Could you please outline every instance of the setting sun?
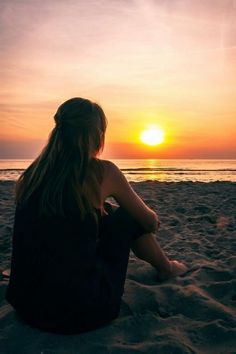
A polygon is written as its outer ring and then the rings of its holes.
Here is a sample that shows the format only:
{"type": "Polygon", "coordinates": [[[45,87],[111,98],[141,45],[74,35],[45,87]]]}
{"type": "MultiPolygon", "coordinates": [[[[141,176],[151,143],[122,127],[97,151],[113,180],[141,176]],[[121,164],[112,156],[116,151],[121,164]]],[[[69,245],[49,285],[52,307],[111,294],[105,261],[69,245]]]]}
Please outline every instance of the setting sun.
{"type": "Polygon", "coordinates": [[[145,144],[152,146],[154,146],[163,143],[164,139],[164,131],[157,127],[153,126],[152,126],[142,132],[140,137],[142,142],[145,144]]]}

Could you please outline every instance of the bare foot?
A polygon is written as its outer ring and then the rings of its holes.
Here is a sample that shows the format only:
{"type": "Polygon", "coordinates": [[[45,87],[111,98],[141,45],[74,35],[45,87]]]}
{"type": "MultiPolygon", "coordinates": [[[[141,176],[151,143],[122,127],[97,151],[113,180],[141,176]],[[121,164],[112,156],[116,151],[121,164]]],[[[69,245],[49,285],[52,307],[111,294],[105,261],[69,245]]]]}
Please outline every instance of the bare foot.
{"type": "Polygon", "coordinates": [[[158,278],[161,280],[166,280],[170,278],[180,276],[186,273],[188,269],[184,264],[176,260],[172,260],[174,261],[169,261],[169,269],[161,270],[158,271],[158,278]]]}
{"type": "Polygon", "coordinates": [[[176,260],[172,260],[174,261],[170,261],[171,265],[171,276],[173,277],[182,275],[186,273],[188,269],[184,264],[176,260]]]}
{"type": "Polygon", "coordinates": [[[11,269],[9,268],[2,271],[2,276],[5,278],[9,278],[10,276],[11,269]]]}

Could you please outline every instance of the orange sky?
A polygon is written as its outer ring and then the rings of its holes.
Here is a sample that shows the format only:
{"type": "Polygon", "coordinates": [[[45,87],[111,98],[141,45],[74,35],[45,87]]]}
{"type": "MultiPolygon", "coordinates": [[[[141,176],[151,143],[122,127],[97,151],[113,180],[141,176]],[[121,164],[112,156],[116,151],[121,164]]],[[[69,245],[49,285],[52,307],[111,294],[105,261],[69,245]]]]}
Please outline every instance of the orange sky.
{"type": "Polygon", "coordinates": [[[181,1],[175,0],[100,0],[48,0],[44,2],[37,0],[11,0],[0,3],[0,43],[1,47],[0,68],[1,74],[0,97],[0,119],[1,129],[0,158],[33,158],[41,149],[53,124],[53,116],[58,105],[68,98],[77,96],[86,97],[96,101],[102,105],[107,115],[109,122],[104,157],[118,158],[236,158],[236,1],[218,0],[181,1]],[[157,124],[165,131],[166,139],[163,144],[155,147],[148,147],[140,143],[139,134],[150,124],[157,124]]]}

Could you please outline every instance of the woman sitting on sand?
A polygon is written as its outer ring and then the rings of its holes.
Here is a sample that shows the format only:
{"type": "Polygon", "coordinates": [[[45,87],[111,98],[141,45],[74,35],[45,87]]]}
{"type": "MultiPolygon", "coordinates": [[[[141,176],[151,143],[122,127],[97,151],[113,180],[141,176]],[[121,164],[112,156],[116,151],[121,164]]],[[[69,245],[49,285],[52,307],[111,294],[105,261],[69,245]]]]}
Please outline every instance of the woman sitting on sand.
{"type": "Polygon", "coordinates": [[[187,269],[182,263],[169,260],[160,247],[154,235],[159,225],[158,217],[135,193],[118,167],[111,162],[102,160],[97,157],[103,146],[107,122],[102,108],[97,104],[83,98],[73,98],[62,104],[58,109],[54,117],[56,125],[52,131],[48,143],[42,152],[21,176],[17,184],[16,197],[16,209],[13,240],[13,248],[10,280],[6,295],[7,299],[25,321],[32,325],[45,330],[62,333],[72,333],[85,331],[97,328],[116,318],[119,313],[127,269],[130,247],[137,257],[148,262],[157,269],[157,275],[161,281],[184,273],[187,269]],[[105,202],[111,195],[119,204],[118,209],[105,202]]]}

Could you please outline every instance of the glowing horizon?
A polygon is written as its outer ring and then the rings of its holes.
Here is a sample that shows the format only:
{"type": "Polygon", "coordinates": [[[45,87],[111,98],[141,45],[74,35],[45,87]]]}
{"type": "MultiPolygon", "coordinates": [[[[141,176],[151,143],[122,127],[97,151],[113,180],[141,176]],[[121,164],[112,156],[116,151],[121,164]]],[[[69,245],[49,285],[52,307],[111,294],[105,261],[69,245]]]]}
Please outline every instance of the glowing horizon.
{"type": "Polygon", "coordinates": [[[170,0],[133,0],[127,1],[107,0],[97,1],[67,0],[50,0],[43,2],[35,0],[0,2],[0,12],[2,28],[0,42],[2,50],[0,61],[2,83],[0,90],[1,158],[34,157],[45,143],[53,124],[53,116],[59,104],[69,98],[77,96],[86,97],[100,103],[108,118],[109,123],[106,138],[106,146],[103,156],[109,158],[236,158],[236,28],[234,21],[236,14],[236,1],[216,0],[213,6],[211,0],[195,2],[170,0]],[[140,134],[149,125],[156,125],[161,127],[165,133],[165,143],[153,147],[146,146],[140,142],[140,134]]]}

